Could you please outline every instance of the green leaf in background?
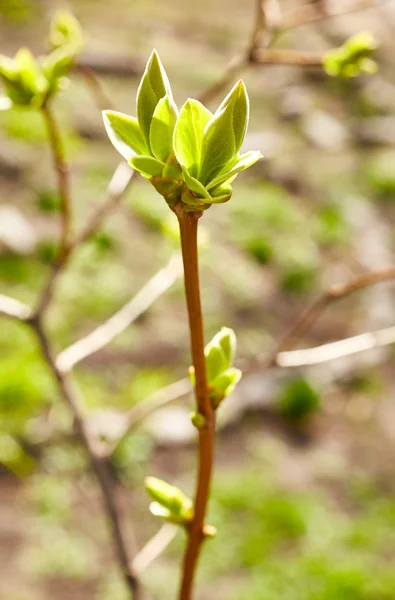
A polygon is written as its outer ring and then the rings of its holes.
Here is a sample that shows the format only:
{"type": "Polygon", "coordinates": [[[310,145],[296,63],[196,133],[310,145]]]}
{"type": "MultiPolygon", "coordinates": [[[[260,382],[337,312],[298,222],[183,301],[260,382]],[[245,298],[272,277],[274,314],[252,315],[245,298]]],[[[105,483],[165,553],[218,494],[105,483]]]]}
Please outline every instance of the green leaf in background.
{"type": "Polygon", "coordinates": [[[210,190],[226,182],[231,179],[233,180],[236,175],[240,172],[247,169],[258,161],[262,158],[262,154],[258,151],[250,151],[240,156],[236,164],[228,171],[219,175],[207,185],[207,190],[211,191],[210,190]]]}
{"type": "MultiPolygon", "coordinates": [[[[221,104],[205,129],[202,148],[202,162],[198,178],[205,185],[211,182],[220,172],[226,168],[228,164],[235,160],[244,139],[249,117],[249,104],[247,92],[243,82],[239,81],[230,92],[221,104]]],[[[235,165],[231,163],[231,168],[235,165]]]]}
{"type": "Polygon", "coordinates": [[[174,149],[177,159],[182,166],[186,168],[189,174],[194,178],[198,177],[201,158],[202,145],[205,127],[213,116],[211,112],[196,100],[188,99],[182,108],[178,119],[174,133],[174,149]]]}
{"type": "Polygon", "coordinates": [[[231,367],[216,377],[210,384],[210,398],[213,404],[214,408],[217,408],[222,401],[233,392],[236,386],[241,379],[242,373],[239,369],[231,367]]]}
{"type": "Polygon", "coordinates": [[[347,78],[355,77],[363,73],[372,74],[376,72],[378,68],[377,64],[371,57],[372,53],[376,50],[378,46],[376,41],[372,34],[368,32],[360,32],[347,40],[341,47],[332,49],[327,52],[323,59],[323,64],[324,68],[329,75],[347,78]]]}
{"type": "Polygon", "coordinates": [[[51,22],[49,38],[50,45],[53,50],[68,45],[73,46],[77,54],[80,51],[84,42],[82,29],[80,24],[74,16],[70,12],[64,11],[58,11],[51,22]]]}
{"type": "Polygon", "coordinates": [[[129,163],[133,168],[144,176],[149,178],[161,175],[164,167],[164,163],[152,157],[148,156],[133,156],[129,161],[129,163]]]}
{"type": "Polygon", "coordinates": [[[171,88],[165,71],[158,55],[154,49],[149,59],[138,89],[137,96],[137,110],[138,122],[149,147],[150,131],[152,118],[157,105],[160,99],[167,95],[172,96],[171,88]]]}
{"type": "Polygon", "coordinates": [[[124,158],[128,161],[135,155],[143,155],[148,153],[148,149],[142,132],[136,118],[113,110],[107,110],[102,112],[105,127],[108,135],[113,145],[124,158]]]}
{"type": "Polygon", "coordinates": [[[25,48],[21,48],[15,55],[15,60],[18,70],[20,80],[23,87],[33,95],[36,93],[41,94],[45,92],[48,86],[48,83],[35,59],[29,49],[25,48]]]}
{"type": "Polygon", "coordinates": [[[177,108],[171,96],[167,95],[161,98],[156,107],[152,117],[150,132],[150,144],[153,155],[158,159],[164,162],[167,160],[173,149],[173,133],[178,114],[177,108]]]}
{"type": "Polygon", "coordinates": [[[171,485],[164,481],[154,477],[147,477],[145,480],[145,486],[148,493],[154,502],[150,506],[150,510],[154,515],[169,521],[180,524],[185,524],[190,521],[193,515],[193,502],[183,492],[176,487],[171,485]]]}
{"type": "Polygon", "coordinates": [[[281,393],[279,400],[279,412],[286,418],[297,422],[301,421],[319,409],[320,405],[320,396],[318,392],[308,380],[300,376],[286,383],[281,393]]]}

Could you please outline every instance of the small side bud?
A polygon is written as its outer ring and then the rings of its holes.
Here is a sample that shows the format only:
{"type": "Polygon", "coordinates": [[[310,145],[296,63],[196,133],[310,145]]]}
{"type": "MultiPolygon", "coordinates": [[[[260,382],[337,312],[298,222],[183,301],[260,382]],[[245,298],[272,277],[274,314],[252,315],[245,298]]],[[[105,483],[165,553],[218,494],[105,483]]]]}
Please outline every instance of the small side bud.
{"type": "Polygon", "coordinates": [[[152,514],[170,522],[182,525],[188,524],[193,519],[193,505],[192,500],[185,495],[181,490],[176,487],[171,485],[164,481],[154,477],[147,477],[145,480],[145,486],[148,493],[153,500],[149,507],[152,514]]]}
{"type": "Polygon", "coordinates": [[[208,425],[206,419],[203,414],[202,414],[198,412],[192,412],[190,416],[192,424],[199,430],[204,428],[208,425]]]}
{"type": "Polygon", "coordinates": [[[203,535],[205,539],[210,539],[215,538],[217,534],[217,530],[214,526],[210,525],[205,525],[203,529],[203,535]]]}

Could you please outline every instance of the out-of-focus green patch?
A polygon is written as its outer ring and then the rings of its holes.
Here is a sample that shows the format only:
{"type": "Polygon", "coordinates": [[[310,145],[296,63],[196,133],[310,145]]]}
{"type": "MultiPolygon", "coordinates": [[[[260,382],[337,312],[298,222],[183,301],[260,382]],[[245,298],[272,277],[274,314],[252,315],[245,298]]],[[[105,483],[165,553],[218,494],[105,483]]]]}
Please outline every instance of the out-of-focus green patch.
{"type": "Polygon", "coordinates": [[[76,531],[67,530],[56,524],[43,525],[41,522],[37,527],[32,542],[25,550],[25,558],[27,569],[36,575],[54,577],[62,577],[81,581],[92,579],[97,573],[98,568],[97,547],[92,539],[76,531]]]}
{"type": "Polygon", "coordinates": [[[10,21],[17,23],[22,23],[28,21],[31,16],[33,7],[31,2],[28,0],[2,0],[0,7],[0,15],[2,15],[10,21]]]}
{"type": "Polygon", "coordinates": [[[72,513],[72,487],[69,480],[64,476],[57,476],[52,473],[50,474],[38,474],[30,479],[27,491],[27,496],[37,516],[44,519],[48,522],[58,523],[65,523],[70,517],[72,513]]]}
{"type": "Polygon", "coordinates": [[[37,282],[37,278],[41,276],[41,267],[38,262],[29,260],[24,256],[19,255],[9,252],[1,254],[0,267],[0,279],[8,283],[22,283],[27,286],[37,282]]]}
{"type": "Polygon", "coordinates": [[[281,391],[278,403],[278,409],[281,415],[290,420],[295,421],[300,421],[314,413],[320,408],[320,398],[319,394],[313,385],[306,379],[302,377],[297,377],[284,385],[281,391]]]}
{"type": "Polygon", "coordinates": [[[39,210],[43,212],[48,213],[59,212],[60,208],[60,201],[58,193],[54,190],[46,189],[41,189],[37,194],[36,200],[39,210]]]}
{"type": "Polygon", "coordinates": [[[376,153],[368,160],[363,172],[365,173],[365,179],[370,189],[384,199],[392,202],[395,201],[395,152],[388,150],[376,153]]]}
{"type": "Polygon", "coordinates": [[[346,222],[339,207],[334,204],[328,204],[318,211],[316,223],[316,239],[321,243],[330,246],[346,242],[349,238],[350,232],[346,222]]]}
{"type": "Polygon", "coordinates": [[[49,240],[43,240],[38,244],[37,251],[37,256],[44,264],[49,265],[53,264],[57,256],[58,252],[58,245],[56,242],[49,240]]]}
{"type": "Polygon", "coordinates": [[[53,385],[47,368],[39,356],[35,348],[31,345],[23,349],[18,349],[14,352],[8,352],[7,355],[1,357],[0,364],[0,421],[2,429],[6,428],[7,432],[22,434],[27,426],[30,419],[41,411],[51,400],[53,392],[53,385]]]}
{"type": "Polygon", "coordinates": [[[300,260],[292,260],[289,264],[285,264],[280,274],[280,285],[284,292],[291,295],[301,295],[306,294],[312,290],[315,286],[317,274],[317,265],[300,260]]]}
{"type": "Polygon", "coordinates": [[[3,432],[0,432],[0,464],[4,465],[9,470],[19,477],[24,477],[30,474],[34,468],[36,463],[32,456],[26,452],[20,443],[13,437],[7,433],[3,432]]]}
{"type": "Polygon", "coordinates": [[[121,443],[116,452],[113,459],[113,463],[119,475],[128,485],[135,484],[140,485],[146,474],[147,467],[149,458],[154,445],[154,441],[149,435],[138,430],[133,432],[121,443]]]}

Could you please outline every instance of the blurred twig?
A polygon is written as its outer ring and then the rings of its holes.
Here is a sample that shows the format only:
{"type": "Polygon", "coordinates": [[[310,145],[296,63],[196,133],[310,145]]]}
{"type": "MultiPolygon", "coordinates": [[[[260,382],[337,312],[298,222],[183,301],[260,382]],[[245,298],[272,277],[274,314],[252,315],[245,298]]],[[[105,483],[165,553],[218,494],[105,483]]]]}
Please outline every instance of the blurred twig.
{"type": "Polygon", "coordinates": [[[334,285],[324,292],[302,313],[300,317],[278,344],[266,363],[270,366],[276,366],[278,363],[278,355],[282,352],[291,349],[307,330],[311,327],[326,308],[334,302],[346,297],[359,290],[381,282],[389,281],[395,279],[395,267],[389,267],[389,268],[360,275],[353,278],[348,283],[342,284],[334,285]]]}
{"type": "Polygon", "coordinates": [[[366,333],[330,343],[306,349],[280,352],[276,358],[276,364],[280,367],[302,367],[316,365],[380,347],[395,344],[395,326],[390,327],[366,333]]]}
{"type": "Polygon", "coordinates": [[[119,508],[117,504],[115,484],[110,469],[110,465],[100,453],[95,440],[90,435],[86,419],[83,413],[83,404],[78,391],[71,376],[60,371],[56,364],[56,359],[40,317],[35,315],[28,322],[35,333],[43,356],[57,383],[62,397],[72,412],[77,433],[88,454],[93,471],[96,475],[102,495],[107,515],[111,524],[113,539],[119,562],[123,572],[125,580],[129,586],[134,598],[138,600],[143,598],[140,584],[138,578],[133,569],[127,550],[127,545],[123,535],[119,508]]]}
{"type": "Polygon", "coordinates": [[[95,208],[82,230],[76,234],[75,238],[72,244],[73,249],[89,239],[97,230],[103,221],[119,204],[137,176],[137,174],[124,162],[118,164],[110,181],[107,188],[106,199],[95,208]]]}
{"type": "Polygon", "coordinates": [[[388,0],[320,0],[320,1],[302,6],[288,12],[284,13],[281,22],[281,30],[285,31],[289,29],[293,29],[319,20],[342,16],[350,13],[372,8],[385,4],[388,0]]]}
{"type": "Polygon", "coordinates": [[[84,78],[87,83],[89,87],[93,97],[99,110],[114,109],[112,101],[109,97],[104,88],[100,80],[97,76],[93,68],[85,64],[79,64],[76,68],[78,73],[84,78]]]}
{"type": "Polygon", "coordinates": [[[166,522],[159,530],[148,542],[136,556],[133,561],[133,568],[135,572],[139,574],[146,570],[155,559],[163,552],[176,536],[179,530],[177,526],[166,522]]]}
{"type": "Polygon", "coordinates": [[[13,298],[0,294],[0,315],[22,321],[26,321],[31,315],[31,311],[30,307],[19,301],[13,298]]]}
{"type": "Polygon", "coordinates": [[[108,450],[109,455],[113,454],[130,432],[150,415],[157,410],[170,403],[186,395],[192,391],[192,386],[189,378],[184,378],[169,385],[155,392],[133,407],[125,416],[125,423],[122,432],[114,444],[108,450]]]}
{"type": "Polygon", "coordinates": [[[105,322],[85,337],[81,339],[61,353],[57,359],[57,365],[60,370],[64,372],[71,370],[75,365],[87,357],[93,354],[110,343],[115,337],[121,333],[134,321],[152,305],[166,290],[168,290],[182,273],[182,267],[180,257],[178,253],[174,253],[171,258],[168,264],[162,269],[141,289],[139,293],[135,296],[116,313],[105,322]]]}

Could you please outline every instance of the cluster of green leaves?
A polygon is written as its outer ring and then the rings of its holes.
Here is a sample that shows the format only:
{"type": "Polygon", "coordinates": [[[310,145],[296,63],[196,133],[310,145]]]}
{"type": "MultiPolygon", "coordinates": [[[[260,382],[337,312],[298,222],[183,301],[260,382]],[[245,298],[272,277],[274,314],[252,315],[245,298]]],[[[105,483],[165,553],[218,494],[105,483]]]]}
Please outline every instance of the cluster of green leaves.
{"type": "Polygon", "coordinates": [[[150,510],[152,514],[170,522],[181,525],[187,525],[193,518],[194,513],[192,500],[185,495],[180,489],[154,477],[147,477],[145,480],[145,486],[148,493],[153,501],[150,506],[150,510]]]}
{"type": "Polygon", "coordinates": [[[83,37],[79,23],[71,14],[64,12],[58,12],[51,23],[49,39],[49,52],[42,56],[35,58],[29,49],[25,48],[19,49],[14,58],[0,55],[0,78],[3,82],[7,97],[2,99],[0,106],[4,109],[14,106],[40,108],[49,97],[65,85],[65,77],[69,72],[83,45],[83,37]]]}
{"type": "Polygon", "coordinates": [[[323,65],[326,71],[329,75],[347,78],[356,77],[362,73],[371,74],[377,72],[377,64],[371,57],[372,53],[377,49],[377,43],[371,33],[367,32],[360,32],[347,40],[341,47],[329,50],[326,54],[323,61],[323,65]]]}
{"type": "MultiPolygon", "coordinates": [[[[206,346],[205,350],[207,377],[211,402],[214,409],[218,408],[222,401],[234,390],[242,375],[241,370],[232,367],[236,348],[236,336],[232,329],[223,327],[206,346]]],[[[147,491],[154,501],[150,506],[151,513],[165,520],[185,526],[193,519],[193,503],[181,490],[157,478],[147,477],[145,483],[147,491]]],[[[192,413],[191,419],[196,428],[203,428],[206,424],[205,417],[199,413],[192,413]]],[[[215,529],[207,525],[204,532],[207,537],[215,536],[215,529]]],[[[194,368],[190,367],[190,378],[195,385],[194,368]]]]}
{"type": "MultiPolygon", "coordinates": [[[[233,392],[242,375],[241,371],[233,366],[236,348],[236,336],[233,330],[226,327],[222,327],[205,348],[207,380],[209,388],[210,398],[214,409],[216,410],[223,400],[233,392]]],[[[193,384],[195,384],[194,368],[190,367],[189,372],[193,384]]],[[[198,415],[194,415],[195,424],[199,425],[199,419],[198,415]]]]}
{"type": "Polygon", "coordinates": [[[169,81],[158,54],[154,50],[148,62],[137,92],[137,118],[119,112],[107,110],[103,114],[106,130],[114,146],[133,168],[150,181],[171,207],[181,202],[184,210],[195,211],[204,210],[213,204],[225,202],[230,199],[232,192],[231,184],[239,172],[245,170],[261,158],[260,151],[239,154],[244,139],[249,119],[249,102],[244,83],[240,80],[233,88],[213,114],[197,100],[188,99],[179,112],[174,101],[169,81]]]}

